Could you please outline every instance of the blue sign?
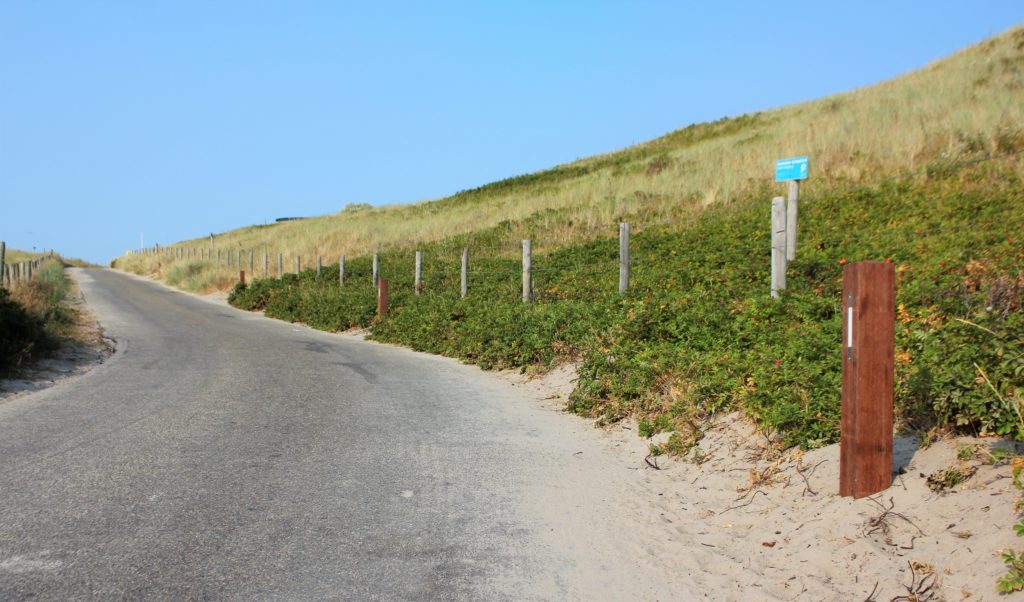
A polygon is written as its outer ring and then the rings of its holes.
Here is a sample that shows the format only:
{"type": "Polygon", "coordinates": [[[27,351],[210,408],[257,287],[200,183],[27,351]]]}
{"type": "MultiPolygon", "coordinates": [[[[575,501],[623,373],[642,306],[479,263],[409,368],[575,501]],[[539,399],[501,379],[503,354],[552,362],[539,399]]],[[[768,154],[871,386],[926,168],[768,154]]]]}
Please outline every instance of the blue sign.
{"type": "Polygon", "coordinates": [[[795,180],[802,180],[808,178],[808,156],[790,158],[776,161],[776,169],[775,182],[781,182],[795,180]]]}

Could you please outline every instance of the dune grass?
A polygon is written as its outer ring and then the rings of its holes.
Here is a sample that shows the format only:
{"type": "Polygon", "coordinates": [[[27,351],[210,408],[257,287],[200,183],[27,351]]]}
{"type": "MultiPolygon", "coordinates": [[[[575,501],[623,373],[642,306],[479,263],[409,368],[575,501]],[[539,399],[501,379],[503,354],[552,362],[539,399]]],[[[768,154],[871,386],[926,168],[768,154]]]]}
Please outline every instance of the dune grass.
{"type": "MultiPolygon", "coordinates": [[[[258,256],[283,254],[285,266],[292,265],[297,254],[307,263],[318,254],[328,258],[364,255],[375,249],[410,248],[505,224],[505,242],[526,238],[545,239],[552,247],[583,242],[605,234],[621,219],[641,224],[690,219],[706,206],[756,195],[770,196],[778,192],[771,180],[774,159],[809,154],[812,176],[803,186],[808,195],[844,184],[869,183],[883,177],[925,173],[925,168],[947,158],[996,153],[1020,138],[1024,119],[1024,28],[1019,27],[914,72],[877,85],[797,105],[690,126],[643,144],[538,172],[500,181],[434,201],[376,208],[353,206],[334,215],[266,226],[251,226],[216,235],[214,245],[225,250],[254,250],[258,256]]],[[[237,276],[237,269],[206,269],[206,277],[178,280],[191,290],[222,289],[237,276]]],[[[168,258],[128,256],[117,259],[117,266],[137,273],[162,274],[168,258]]],[[[184,241],[177,246],[210,247],[209,238],[184,241]]]]}

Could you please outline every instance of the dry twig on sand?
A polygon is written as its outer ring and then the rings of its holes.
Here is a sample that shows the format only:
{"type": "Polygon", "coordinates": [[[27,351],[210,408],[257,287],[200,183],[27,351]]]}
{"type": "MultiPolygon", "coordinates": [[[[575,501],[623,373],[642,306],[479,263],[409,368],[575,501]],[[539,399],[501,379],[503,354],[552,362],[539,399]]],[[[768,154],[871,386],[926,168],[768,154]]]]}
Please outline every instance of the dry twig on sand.
{"type": "Polygon", "coordinates": [[[911,584],[903,586],[907,590],[907,594],[894,597],[891,602],[927,602],[935,599],[936,593],[934,589],[937,583],[937,574],[932,570],[923,570],[921,576],[917,574],[914,564],[909,561],[907,562],[911,572],[911,584]]]}
{"type": "MultiPolygon", "coordinates": [[[[884,504],[874,497],[867,498],[877,505],[882,510],[879,515],[868,520],[864,529],[864,537],[880,531],[887,539],[889,534],[891,526],[889,521],[890,517],[896,517],[903,520],[915,528],[922,537],[925,533],[906,516],[893,510],[894,506],[893,498],[891,496],[888,508],[884,504]]],[[[892,543],[887,540],[887,543],[892,543]]]]}

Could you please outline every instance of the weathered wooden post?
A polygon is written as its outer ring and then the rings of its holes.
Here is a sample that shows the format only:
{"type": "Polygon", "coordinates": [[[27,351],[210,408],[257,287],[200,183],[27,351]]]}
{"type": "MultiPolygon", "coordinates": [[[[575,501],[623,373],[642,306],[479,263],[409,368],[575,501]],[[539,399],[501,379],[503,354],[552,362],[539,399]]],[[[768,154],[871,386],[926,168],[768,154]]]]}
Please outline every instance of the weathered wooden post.
{"type": "Polygon", "coordinates": [[[469,247],[464,247],[461,260],[461,275],[460,290],[461,298],[466,298],[468,291],[468,277],[469,255],[469,247]]]}
{"type": "Polygon", "coordinates": [[[242,269],[239,274],[239,280],[242,285],[246,285],[246,272],[242,269]]]}
{"type": "Polygon", "coordinates": [[[339,286],[343,286],[345,277],[345,266],[346,260],[345,255],[341,255],[339,259],[339,286]]]}
{"type": "Polygon", "coordinates": [[[522,240],[522,301],[525,303],[533,303],[532,273],[532,266],[531,239],[522,240]]]}
{"type": "Polygon", "coordinates": [[[895,319],[895,273],[892,264],[883,262],[859,262],[845,266],[843,275],[842,388],[839,492],[841,496],[864,497],[886,489],[892,482],[893,456],[894,341],[895,319]]]}
{"type": "Polygon", "coordinates": [[[785,201],[783,197],[776,197],[772,199],[771,222],[771,297],[778,298],[780,291],[786,290],[786,234],[785,201]]]}
{"type": "Polygon", "coordinates": [[[296,255],[295,260],[295,274],[300,274],[301,270],[301,257],[300,255],[296,255]]]}
{"type": "Polygon", "coordinates": [[[321,256],[317,254],[316,259],[316,275],[318,279],[319,279],[322,274],[322,263],[321,256]]]}
{"type": "Polygon", "coordinates": [[[378,292],[377,299],[377,314],[378,318],[386,317],[388,310],[388,282],[385,278],[378,281],[377,292],[378,292]]]}
{"type": "Polygon", "coordinates": [[[630,272],[630,223],[619,223],[619,294],[625,294],[629,286],[630,272]]]}
{"type": "Polygon", "coordinates": [[[414,291],[417,296],[421,293],[422,285],[422,251],[416,251],[415,254],[414,283],[414,291]]]}
{"type": "Polygon", "coordinates": [[[797,234],[798,210],[798,200],[800,184],[800,180],[790,180],[788,186],[787,210],[786,225],[786,256],[787,262],[796,260],[797,234]]]}
{"type": "Polygon", "coordinates": [[[251,249],[248,253],[249,265],[249,271],[250,275],[255,273],[254,268],[254,253],[251,249]]]}
{"type": "Polygon", "coordinates": [[[278,278],[281,278],[283,274],[283,254],[279,253],[278,256],[278,268],[277,272],[278,278]]]}
{"type": "Polygon", "coordinates": [[[263,273],[265,277],[269,275],[269,253],[265,248],[263,255],[263,273]]]}
{"type": "Polygon", "coordinates": [[[379,255],[375,252],[372,259],[372,274],[371,278],[372,284],[375,288],[378,286],[379,280],[379,255]]]}

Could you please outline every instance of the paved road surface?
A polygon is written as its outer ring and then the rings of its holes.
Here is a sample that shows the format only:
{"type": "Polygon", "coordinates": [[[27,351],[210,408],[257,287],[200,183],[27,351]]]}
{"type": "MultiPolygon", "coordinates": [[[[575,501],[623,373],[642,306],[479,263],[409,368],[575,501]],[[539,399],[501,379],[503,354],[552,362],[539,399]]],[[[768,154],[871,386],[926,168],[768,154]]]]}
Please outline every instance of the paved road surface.
{"type": "Polygon", "coordinates": [[[83,294],[117,344],[116,356],[83,377],[0,405],[0,599],[565,599],[651,597],[662,587],[620,579],[634,570],[606,553],[629,546],[608,539],[600,526],[592,533],[566,529],[579,509],[602,503],[577,487],[614,487],[598,448],[573,441],[565,426],[573,419],[534,408],[514,388],[476,369],[450,360],[317,332],[228,308],[108,270],[78,272],[83,294]],[[573,460],[585,448],[591,463],[573,460]]]}

